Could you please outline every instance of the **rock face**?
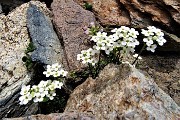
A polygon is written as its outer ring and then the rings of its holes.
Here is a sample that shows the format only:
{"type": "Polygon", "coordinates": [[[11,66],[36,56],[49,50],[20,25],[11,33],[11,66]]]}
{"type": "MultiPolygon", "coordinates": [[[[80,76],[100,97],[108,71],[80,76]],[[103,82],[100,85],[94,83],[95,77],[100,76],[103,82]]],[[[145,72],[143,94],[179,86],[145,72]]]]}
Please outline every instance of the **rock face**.
{"type": "Polygon", "coordinates": [[[28,9],[27,12],[27,24],[30,35],[31,38],[33,43],[36,48],[32,53],[31,55],[32,61],[36,61],[42,63],[46,65],[50,65],[56,63],[62,63],[62,61],[63,51],[59,40],[54,30],[51,22],[49,18],[42,13],[36,6],[32,4],[28,9]]]}
{"type": "Polygon", "coordinates": [[[104,1],[100,0],[74,0],[82,6],[84,6],[85,1],[86,2],[92,5],[93,10],[96,14],[100,22],[105,25],[129,25],[130,23],[130,18],[128,14],[123,7],[124,6],[121,6],[117,0],[102,0],[104,1]]]}
{"type": "Polygon", "coordinates": [[[98,0],[74,0],[77,2],[81,5],[83,6],[85,1],[86,2],[87,2],[93,6],[93,11],[96,13],[98,18],[102,24],[106,25],[110,24],[111,25],[129,25],[141,27],[153,24],[153,22],[157,22],[170,28],[175,32],[180,29],[175,25],[178,25],[174,23],[176,23],[180,24],[180,11],[179,0],[157,0],[159,1],[151,0],[147,0],[149,1],[143,0],[104,0],[106,1],[98,0]]]}
{"type": "MultiPolygon", "coordinates": [[[[27,106],[20,106],[18,101],[19,95],[18,90],[20,90],[22,84],[26,84],[31,80],[31,76],[28,72],[22,60],[22,57],[26,55],[24,53],[27,48],[30,41],[30,40],[27,28],[26,19],[27,21],[26,16],[27,8],[29,7],[29,3],[27,3],[17,8],[12,12],[5,16],[4,15],[0,16],[0,69],[0,120],[2,117],[19,116],[25,114],[32,114],[36,112],[37,108],[36,104],[32,105],[32,108],[27,106]]],[[[36,5],[42,12],[48,16],[50,13],[48,9],[46,8],[45,4],[43,4],[37,1],[38,2],[31,2],[31,3],[36,5]]]]}
{"type": "Polygon", "coordinates": [[[144,55],[142,60],[138,62],[138,68],[144,71],[148,71],[147,72],[154,80],[160,88],[173,98],[176,103],[180,106],[180,80],[179,82],[180,78],[180,54],[171,54],[166,53],[164,56],[156,55],[150,55],[146,56],[144,55]]]}
{"type": "Polygon", "coordinates": [[[95,22],[95,18],[93,14],[90,12],[85,10],[79,5],[72,0],[54,0],[52,4],[51,5],[54,16],[54,22],[57,33],[60,38],[62,38],[63,41],[62,42],[64,46],[64,50],[65,58],[63,58],[64,63],[66,70],[78,70],[82,68],[84,66],[78,61],[77,60],[77,54],[79,54],[83,49],[87,49],[89,48],[87,43],[85,42],[88,36],[84,34],[83,27],[86,26],[90,26],[88,25],[92,22],[95,22]]]}
{"type": "Polygon", "coordinates": [[[148,26],[152,25],[158,27],[167,32],[166,37],[167,41],[168,41],[163,48],[158,50],[165,51],[176,51],[180,52],[180,37],[179,33],[180,29],[180,1],[178,0],[126,0],[78,0],[74,0],[82,6],[84,6],[85,2],[86,2],[92,5],[93,10],[92,10],[102,25],[114,25],[119,26],[124,25],[133,27],[138,28],[145,28],[148,26]]]}
{"type": "Polygon", "coordinates": [[[26,117],[14,118],[6,118],[2,120],[95,120],[95,117],[90,113],[85,113],[71,112],[67,112],[65,113],[55,113],[47,115],[39,115],[41,114],[37,115],[34,115],[26,117]]]}
{"type": "Polygon", "coordinates": [[[125,119],[146,120],[144,119],[171,120],[176,120],[180,119],[180,107],[163,91],[159,88],[153,80],[148,75],[137,69],[125,64],[121,65],[116,65],[110,64],[104,68],[96,79],[88,78],[84,83],[77,87],[71,95],[66,107],[65,111],[76,110],[79,112],[91,111],[95,115],[96,119],[113,119],[111,120],[125,119]]]}

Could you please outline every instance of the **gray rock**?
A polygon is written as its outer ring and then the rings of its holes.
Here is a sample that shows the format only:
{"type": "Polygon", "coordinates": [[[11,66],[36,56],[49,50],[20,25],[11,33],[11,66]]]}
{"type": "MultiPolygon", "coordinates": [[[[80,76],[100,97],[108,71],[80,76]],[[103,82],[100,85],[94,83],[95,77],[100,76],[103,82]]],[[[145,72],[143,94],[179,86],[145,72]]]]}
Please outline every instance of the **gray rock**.
{"type": "Polygon", "coordinates": [[[33,43],[36,48],[32,53],[31,57],[33,61],[36,61],[47,65],[48,64],[50,65],[54,63],[62,63],[62,59],[63,51],[59,40],[54,30],[51,22],[49,18],[44,15],[35,5],[31,4],[27,11],[27,24],[31,39],[32,38],[33,43]]]}
{"type": "Polygon", "coordinates": [[[44,115],[38,114],[40,115],[34,115],[25,117],[15,118],[5,118],[2,120],[95,120],[95,117],[90,113],[86,113],[70,112],[67,112],[63,113],[53,113],[48,115],[44,115]]]}
{"type": "MultiPolygon", "coordinates": [[[[22,84],[28,84],[31,80],[32,74],[28,72],[22,60],[23,56],[25,56],[25,51],[30,41],[30,40],[27,28],[26,19],[27,21],[26,16],[27,8],[29,7],[29,3],[26,3],[21,6],[16,8],[13,12],[9,13],[7,16],[3,15],[0,16],[0,69],[0,119],[4,117],[14,117],[31,114],[35,114],[37,111],[37,104],[33,104],[31,103],[25,106],[20,106],[19,103],[19,94],[21,87],[22,84]]],[[[50,12],[46,6],[47,5],[40,3],[42,2],[35,1],[30,3],[37,5],[43,13],[49,16],[50,12]]]]}
{"type": "Polygon", "coordinates": [[[0,14],[3,12],[2,9],[1,3],[0,5],[0,14]]]}
{"type": "Polygon", "coordinates": [[[88,78],[84,83],[77,87],[71,95],[67,103],[65,111],[75,110],[79,112],[85,111],[91,111],[95,115],[96,119],[101,120],[106,120],[104,119],[113,120],[123,119],[138,120],[148,120],[152,119],[159,120],[180,120],[180,107],[175,103],[171,97],[167,95],[164,91],[160,89],[151,77],[147,74],[137,69],[126,64],[117,65],[110,64],[104,68],[96,79],[88,78]]]}
{"type": "Polygon", "coordinates": [[[85,26],[89,26],[91,22],[95,22],[95,17],[92,13],[88,11],[83,9],[82,7],[72,0],[54,0],[52,4],[51,5],[52,11],[54,15],[54,17],[53,19],[57,33],[60,38],[62,38],[64,47],[65,57],[63,61],[63,63],[65,66],[66,70],[79,70],[83,68],[85,66],[78,61],[77,60],[77,54],[78,54],[82,51],[80,50],[85,50],[89,48],[89,44],[85,41],[87,41],[88,35],[85,34],[83,28],[85,26]]]}

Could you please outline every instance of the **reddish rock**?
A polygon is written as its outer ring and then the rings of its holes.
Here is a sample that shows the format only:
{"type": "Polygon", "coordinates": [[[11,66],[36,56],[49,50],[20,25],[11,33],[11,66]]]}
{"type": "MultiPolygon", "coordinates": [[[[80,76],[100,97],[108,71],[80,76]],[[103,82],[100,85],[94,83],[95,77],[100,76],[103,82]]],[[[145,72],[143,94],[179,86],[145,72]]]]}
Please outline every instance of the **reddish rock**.
{"type": "Polygon", "coordinates": [[[57,31],[58,36],[63,39],[61,41],[64,46],[64,50],[65,54],[64,61],[65,69],[69,71],[70,70],[79,70],[84,67],[78,60],[77,62],[77,53],[78,55],[81,51],[82,50],[87,49],[90,47],[89,46],[85,41],[87,40],[88,36],[84,33],[83,28],[85,26],[90,26],[88,25],[92,22],[95,22],[95,18],[93,14],[89,11],[83,9],[82,7],[72,0],[54,0],[51,6],[52,7],[52,11],[54,15],[53,22],[54,20],[55,27],[57,31]]]}
{"type": "Polygon", "coordinates": [[[176,34],[178,29],[177,24],[179,27],[180,21],[180,1],[178,0],[147,0],[102,0],[76,0],[79,4],[83,6],[84,5],[84,1],[89,3],[92,4],[93,10],[93,11],[96,15],[102,24],[107,25],[130,25],[134,27],[145,27],[149,25],[154,25],[154,21],[155,22],[159,23],[159,26],[166,26],[166,29],[172,32],[176,32],[176,34]]]}
{"type": "Polygon", "coordinates": [[[119,5],[121,4],[118,4],[116,0],[102,0],[104,1],[100,0],[76,0],[76,2],[77,2],[83,6],[84,2],[83,1],[87,2],[93,6],[93,10],[96,14],[101,23],[105,25],[129,25],[130,23],[130,17],[129,17],[127,12],[123,9],[123,6],[119,5]]]}

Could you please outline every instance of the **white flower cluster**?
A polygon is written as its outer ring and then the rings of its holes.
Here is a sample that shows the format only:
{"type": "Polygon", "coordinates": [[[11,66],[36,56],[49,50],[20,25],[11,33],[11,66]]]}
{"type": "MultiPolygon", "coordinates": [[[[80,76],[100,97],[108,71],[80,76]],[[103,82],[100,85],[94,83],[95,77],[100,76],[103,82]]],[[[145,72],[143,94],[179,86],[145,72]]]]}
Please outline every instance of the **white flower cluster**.
{"type": "Polygon", "coordinates": [[[63,76],[64,78],[66,76],[68,72],[63,70],[61,67],[63,67],[57,63],[53,64],[52,66],[48,65],[47,66],[47,70],[42,73],[45,75],[46,75],[46,77],[52,76],[55,77],[63,76]]]}
{"type": "MultiPolygon", "coordinates": [[[[20,104],[23,105],[27,104],[29,101],[33,99],[34,102],[41,102],[46,98],[51,99],[49,100],[53,100],[56,95],[55,90],[57,89],[61,89],[61,88],[63,85],[63,83],[58,80],[52,80],[54,81],[50,80],[44,81],[43,80],[37,85],[33,85],[31,88],[30,85],[26,86],[24,85],[22,86],[20,94],[22,96],[18,99],[20,100],[20,104]]],[[[51,65],[53,66],[47,65],[47,70],[42,73],[46,75],[46,77],[48,77],[52,75],[53,77],[57,77],[61,76],[65,77],[66,76],[68,72],[63,70],[59,64],[57,63],[55,64],[51,65]]]]}
{"type": "Polygon", "coordinates": [[[116,28],[111,31],[112,32],[115,34],[109,35],[108,36],[106,32],[96,32],[98,33],[94,36],[92,36],[91,41],[95,42],[96,43],[93,47],[93,50],[91,47],[90,49],[81,51],[81,52],[82,53],[77,55],[77,60],[82,60],[82,63],[91,63],[93,65],[98,62],[96,58],[94,56],[99,54],[101,50],[105,51],[106,54],[109,55],[111,51],[115,48],[120,47],[122,48],[121,53],[124,54],[129,54],[127,53],[136,51],[134,49],[136,45],[139,45],[139,41],[137,41],[137,35],[139,35],[138,31],[137,31],[133,28],[126,27],[124,26],[119,27],[121,28],[116,28]]]}
{"type": "Polygon", "coordinates": [[[61,88],[63,85],[63,83],[56,80],[54,81],[48,80],[46,81],[42,81],[37,85],[33,85],[31,89],[30,86],[31,85],[26,86],[22,86],[21,92],[20,93],[21,97],[19,98],[20,102],[21,105],[26,104],[31,100],[33,99],[34,102],[42,102],[46,96],[48,98],[51,100],[55,98],[53,97],[56,96],[55,89],[61,89],[61,88]]]}
{"type": "Polygon", "coordinates": [[[99,53],[99,51],[95,50],[94,50],[91,48],[87,49],[89,50],[82,50],[80,55],[79,53],[77,56],[77,60],[82,60],[83,65],[84,64],[89,63],[93,65],[95,65],[98,61],[95,56],[95,55],[99,53]]]}
{"type": "Polygon", "coordinates": [[[148,28],[147,26],[148,30],[144,30],[143,28],[141,33],[146,37],[142,40],[146,43],[147,47],[146,49],[149,51],[154,52],[155,52],[155,50],[157,46],[157,44],[161,46],[165,43],[166,43],[166,40],[164,38],[164,33],[159,29],[153,26],[149,26],[148,28]]]}
{"type": "Polygon", "coordinates": [[[134,28],[130,28],[125,26],[121,26],[120,28],[116,28],[111,31],[112,32],[114,33],[114,36],[118,36],[118,40],[116,41],[115,42],[115,46],[113,47],[120,47],[122,48],[121,53],[121,54],[125,54],[125,55],[130,53],[130,52],[134,53],[135,49],[136,46],[139,45],[139,41],[137,39],[138,34],[139,36],[138,30],[137,32],[134,28]]]}

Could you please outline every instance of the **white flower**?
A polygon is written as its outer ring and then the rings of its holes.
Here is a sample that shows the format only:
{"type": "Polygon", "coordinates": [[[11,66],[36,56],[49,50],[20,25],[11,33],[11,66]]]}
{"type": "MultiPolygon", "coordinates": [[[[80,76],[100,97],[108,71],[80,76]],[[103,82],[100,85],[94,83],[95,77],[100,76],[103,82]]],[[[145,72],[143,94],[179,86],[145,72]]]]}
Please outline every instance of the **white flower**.
{"type": "Polygon", "coordinates": [[[142,57],[138,56],[138,54],[134,54],[133,57],[137,58],[137,56],[139,60],[140,59],[141,61],[142,57]]]}
{"type": "Polygon", "coordinates": [[[150,38],[144,38],[143,41],[147,43],[146,44],[147,46],[151,46],[153,44],[153,40],[150,38]]]}
{"type": "Polygon", "coordinates": [[[63,70],[62,68],[60,71],[60,73],[64,78],[66,76],[68,72],[63,70]]]}
{"type": "Polygon", "coordinates": [[[61,88],[63,85],[63,83],[56,80],[51,83],[55,86],[53,87],[56,88],[61,89],[61,88]]]}
{"type": "Polygon", "coordinates": [[[52,72],[50,71],[44,71],[43,74],[47,76],[45,77],[50,77],[48,76],[52,75],[52,72]]]}
{"type": "Polygon", "coordinates": [[[20,105],[24,105],[28,103],[32,98],[33,97],[29,94],[25,94],[27,95],[24,95],[19,98],[20,102],[20,105]]]}
{"type": "Polygon", "coordinates": [[[77,60],[81,60],[83,56],[82,54],[78,54],[77,56],[77,60]]]}
{"type": "Polygon", "coordinates": [[[139,35],[138,31],[137,31],[133,28],[132,27],[129,31],[128,35],[134,38],[137,38],[137,35],[139,35]]]}
{"type": "Polygon", "coordinates": [[[21,89],[21,90],[20,94],[23,95],[24,95],[28,94],[30,89],[30,85],[27,86],[23,85],[21,89]]]}
{"type": "Polygon", "coordinates": [[[149,46],[146,48],[148,51],[155,52],[155,50],[157,46],[158,45],[154,44],[150,46],[149,46]]]}
{"type": "Polygon", "coordinates": [[[166,41],[163,37],[159,37],[156,41],[157,41],[160,46],[162,46],[165,42],[166,44],[166,41]]]}
{"type": "Polygon", "coordinates": [[[32,100],[35,102],[42,102],[44,100],[44,96],[39,93],[36,93],[35,95],[36,97],[32,100]]]}
{"type": "Polygon", "coordinates": [[[56,71],[57,71],[60,69],[58,68],[62,68],[60,67],[62,66],[57,63],[56,63],[52,65],[52,69],[56,71]]]}

